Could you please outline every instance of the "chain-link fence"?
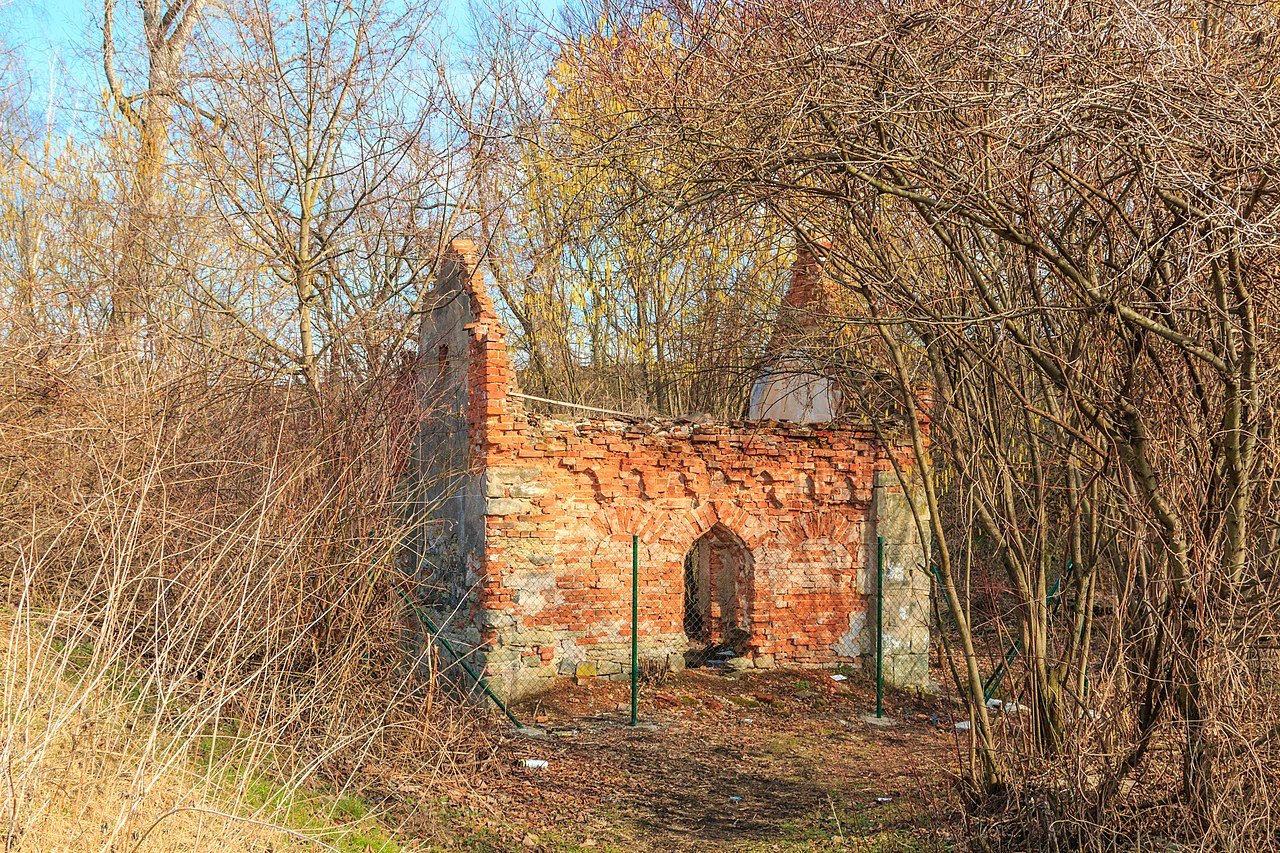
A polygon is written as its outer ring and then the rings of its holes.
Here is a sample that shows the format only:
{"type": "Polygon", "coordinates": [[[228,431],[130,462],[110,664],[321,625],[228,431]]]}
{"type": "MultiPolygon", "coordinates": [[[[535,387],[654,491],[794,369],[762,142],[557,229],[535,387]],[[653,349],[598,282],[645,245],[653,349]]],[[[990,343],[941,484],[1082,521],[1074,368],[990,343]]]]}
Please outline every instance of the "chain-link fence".
{"type": "Polygon", "coordinates": [[[924,689],[931,689],[933,680],[930,670],[930,650],[932,642],[932,586],[927,554],[918,546],[918,540],[890,541],[880,538],[877,542],[873,601],[875,614],[870,645],[869,659],[874,667],[877,691],[877,715],[883,715],[883,694],[885,686],[924,689]]]}
{"type": "MultiPolygon", "coordinates": [[[[957,589],[969,628],[970,641],[980,662],[984,700],[997,709],[1010,700],[1015,706],[1020,662],[1023,651],[1022,638],[1023,605],[1006,578],[982,567],[978,570],[969,569],[957,582],[957,589]]],[[[934,619],[938,653],[947,676],[959,693],[962,668],[959,626],[944,591],[938,570],[935,566],[931,568],[935,585],[934,619]]],[[[1051,634],[1060,633],[1067,628],[1059,611],[1072,593],[1076,566],[1068,559],[1049,581],[1044,600],[1048,615],[1047,627],[1051,634]]]]}
{"type": "Polygon", "coordinates": [[[586,548],[595,552],[588,598],[593,605],[574,614],[582,628],[565,637],[564,622],[557,623],[558,675],[582,681],[600,677],[631,682],[632,689],[628,710],[631,723],[638,719],[640,683],[650,674],[693,668],[741,672],[793,669],[861,671],[877,685],[877,712],[883,713],[883,690],[895,687],[922,688],[930,686],[931,588],[925,554],[917,539],[847,543],[847,529],[811,532],[781,546],[776,541],[750,549],[734,532],[713,524],[680,555],[649,544],[635,534],[586,548]]]}
{"type": "MultiPolygon", "coordinates": [[[[747,545],[739,536],[717,522],[686,547],[667,548],[653,530],[648,539],[625,533],[559,547],[555,568],[526,570],[514,581],[510,606],[500,611],[473,608],[480,598],[442,601],[450,612],[414,603],[415,616],[446,669],[462,669],[458,682],[486,696],[510,715],[507,701],[554,687],[556,681],[626,680],[637,687],[644,676],[696,667],[731,672],[801,669],[864,673],[877,687],[877,711],[882,713],[885,688],[925,688],[930,685],[931,605],[927,556],[916,539],[866,541],[855,534],[867,526],[848,523],[747,545]]],[[[638,712],[637,691],[632,692],[627,716],[634,723],[638,712]]]]}

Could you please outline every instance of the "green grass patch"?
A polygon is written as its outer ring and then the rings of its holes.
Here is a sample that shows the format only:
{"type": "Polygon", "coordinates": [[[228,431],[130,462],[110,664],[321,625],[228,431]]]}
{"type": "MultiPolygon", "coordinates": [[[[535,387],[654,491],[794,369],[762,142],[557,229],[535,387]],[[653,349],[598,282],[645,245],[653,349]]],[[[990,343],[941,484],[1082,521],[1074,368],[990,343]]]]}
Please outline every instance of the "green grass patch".
{"type": "MultiPolygon", "coordinates": [[[[230,780],[235,787],[233,794],[238,795],[242,812],[255,813],[265,820],[308,837],[317,839],[344,853],[400,853],[401,847],[378,820],[364,800],[354,794],[337,794],[310,787],[294,789],[259,774],[246,781],[235,778],[230,780]]],[[[234,771],[228,770],[228,774],[234,777],[234,771]]]]}
{"type": "Polygon", "coordinates": [[[861,810],[837,807],[820,808],[780,825],[778,836],[769,841],[746,846],[745,850],[760,851],[779,849],[788,851],[847,850],[862,853],[935,853],[949,848],[929,836],[926,822],[927,816],[915,807],[889,804],[861,810]]]}

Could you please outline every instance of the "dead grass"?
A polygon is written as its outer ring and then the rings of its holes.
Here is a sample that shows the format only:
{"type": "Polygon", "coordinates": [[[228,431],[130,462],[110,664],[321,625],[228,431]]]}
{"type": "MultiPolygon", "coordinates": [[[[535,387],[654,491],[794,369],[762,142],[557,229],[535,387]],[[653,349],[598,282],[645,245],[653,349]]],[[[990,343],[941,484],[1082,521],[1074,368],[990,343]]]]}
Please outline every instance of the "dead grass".
{"type": "Polygon", "coordinates": [[[11,849],[44,851],[530,849],[725,850],[930,849],[951,833],[946,782],[955,736],[905,699],[895,709],[903,725],[890,731],[870,730],[856,719],[869,704],[864,689],[841,692],[821,674],[764,674],[735,681],[693,675],[647,684],[641,710],[656,730],[619,727],[623,685],[572,686],[520,711],[554,732],[547,739],[527,740],[440,694],[404,665],[411,635],[402,621],[394,562],[402,533],[401,476],[413,423],[412,388],[400,377],[330,392],[320,401],[229,373],[212,380],[138,373],[120,378],[70,355],[0,353],[0,548],[9,567],[0,615],[4,680],[0,709],[0,813],[11,849]],[[514,767],[521,757],[547,757],[552,769],[537,775],[514,767]]]}
{"type": "Polygon", "coordinates": [[[0,722],[0,814],[10,847],[33,850],[231,849],[313,847],[396,850],[378,817],[359,797],[367,765],[411,762],[421,772],[468,772],[486,757],[467,710],[444,701],[405,664],[406,650],[393,561],[402,531],[399,485],[413,424],[410,384],[403,376],[335,390],[322,400],[229,372],[195,377],[136,369],[123,376],[67,351],[0,351],[0,550],[9,569],[3,588],[4,680],[0,722]]]}
{"type": "Polygon", "coordinates": [[[523,846],[545,851],[707,851],[946,850],[961,834],[958,805],[950,783],[959,765],[952,702],[893,694],[887,707],[896,724],[885,729],[866,724],[860,717],[875,705],[873,689],[859,681],[836,683],[823,672],[776,672],[726,677],[693,672],[643,687],[640,728],[626,726],[627,685],[615,681],[564,685],[541,699],[522,704],[517,713],[548,733],[540,739],[504,732],[499,745],[505,760],[467,789],[455,785],[416,796],[417,815],[404,821],[407,832],[440,849],[508,850],[523,846]],[[523,769],[523,758],[547,759],[546,770],[523,769]]]}
{"type": "Polygon", "coordinates": [[[294,836],[273,826],[275,815],[259,810],[245,814],[234,798],[227,798],[192,759],[192,744],[180,742],[148,722],[138,708],[86,669],[86,650],[63,647],[31,633],[32,623],[9,611],[0,614],[0,651],[5,667],[5,696],[0,718],[3,746],[7,843],[13,849],[56,850],[144,849],[149,850],[204,850],[264,847],[275,850],[295,850],[294,836]]]}

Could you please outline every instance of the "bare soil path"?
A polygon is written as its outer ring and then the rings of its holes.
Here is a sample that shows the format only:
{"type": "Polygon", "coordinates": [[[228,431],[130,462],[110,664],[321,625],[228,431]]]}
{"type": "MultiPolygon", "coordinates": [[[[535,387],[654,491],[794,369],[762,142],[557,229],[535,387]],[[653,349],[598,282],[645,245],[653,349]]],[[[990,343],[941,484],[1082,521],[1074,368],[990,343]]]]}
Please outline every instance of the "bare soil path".
{"type": "Polygon", "coordinates": [[[627,684],[595,681],[583,686],[567,684],[550,695],[515,708],[518,715],[547,733],[543,738],[504,732],[497,745],[500,766],[474,780],[470,787],[433,795],[402,824],[421,849],[694,851],[713,850],[931,850],[948,848],[956,832],[952,777],[958,766],[953,707],[944,701],[892,693],[885,701],[892,724],[880,727],[862,719],[874,706],[874,689],[856,678],[839,682],[822,672],[764,672],[729,675],[700,669],[643,685],[639,728],[626,725],[627,684]],[[520,766],[523,758],[548,762],[544,770],[520,766]]]}

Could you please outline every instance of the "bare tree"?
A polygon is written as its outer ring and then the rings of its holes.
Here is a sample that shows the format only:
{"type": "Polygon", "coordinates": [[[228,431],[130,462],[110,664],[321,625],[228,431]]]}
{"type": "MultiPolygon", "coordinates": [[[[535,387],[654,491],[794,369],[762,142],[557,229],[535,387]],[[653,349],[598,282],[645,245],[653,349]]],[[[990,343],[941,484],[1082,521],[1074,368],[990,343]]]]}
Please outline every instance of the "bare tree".
{"type": "Polygon", "coordinates": [[[239,276],[228,282],[193,281],[196,302],[245,329],[277,361],[298,372],[310,389],[318,388],[324,355],[335,367],[349,357],[372,357],[377,335],[352,342],[348,333],[357,328],[371,334],[374,314],[399,325],[406,324],[423,272],[433,269],[447,192],[441,186],[443,160],[433,147],[429,124],[436,110],[432,67],[420,67],[427,14],[415,5],[394,8],[377,0],[355,5],[315,0],[287,13],[270,2],[250,0],[237,9],[234,22],[204,57],[210,76],[201,90],[215,119],[199,127],[197,152],[213,203],[226,232],[244,257],[239,276]]]}
{"type": "MultiPolygon", "coordinates": [[[[512,320],[514,345],[523,358],[522,381],[527,389],[563,400],[672,415],[706,413],[738,418],[744,409],[751,376],[771,335],[766,319],[776,311],[789,280],[788,229],[776,217],[727,203],[713,213],[671,214],[671,201],[676,195],[685,163],[665,163],[663,152],[615,147],[609,153],[616,159],[603,168],[576,153],[599,136],[628,133],[628,116],[602,113],[596,107],[609,97],[587,73],[595,54],[624,46],[607,35],[585,37],[553,53],[544,39],[527,37],[521,17],[499,15],[485,20],[469,71],[483,81],[474,98],[458,109],[471,140],[469,161],[476,187],[477,226],[491,277],[512,320]],[[588,137],[574,133],[583,121],[593,125],[588,137]]],[[[658,20],[640,35],[657,63],[673,62],[671,32],[658,20]]]]}
{"type": "Polygon", "coordinates": [[[1256,7],[1220,8],[1208,15],[1150,4],[1042,4],[1016,9],[944,0],[851,10],[844,4],[709,4],[605,15],[594,25],[613,48],[592,53],[581,72],[602,95],[568,136],[578,162],[651,181],[650,164],[664,163],[662,181],[682,186],[674,212],[709,211],[729,198],[768,209],[806,235],[830,235],[832,264],[846,289],[845,324],[875,330],[878,342],[858,354],[879,367],[849,380],[855,392],[878,384],[896,398],[901,421],[916,437],[917,465],[925,481],[940,585],[960,627],[961,687],[976,722],[975,782],[988,794],[1027,784],[987,717],[980,645],[970,622],[969,569],[1006,575],[1021,689],[1034,708],[1032,754],[1056,762],[1066,749],[1099,757],[1087,768],[1068,831],[1088,832],[1116,814],[1123,783],[1148,769],[1156,739],[1177,735],[1187,832],[1201,835],[1221,820],[1224,784],[1263,790],[1278,770],[1254,752],[1275,735],[1264,708],[1235,690],[1247,673],[1249,638],[1269,621],[1274,574],[1272,400],[1265,388],[1275,365],[1270,317],[1276,255],[1276,102],[1266,83],[1280,66],[1271,12],[1256,7]],[[1115,614],[1098,647],[1092,627],[1093,602],[1104,591],[1115,614]],[[1064,617],[1055,617],[1051,590],[1072,564],[1064,617]],[[656,46],[646,32],[654,14],[665,20],[675,46],[656,46]],[[915,390],[925,381],[936,390],[932,411],[921,406],[915,390]],[[925,443],[924,421],[931,421],[935,445],[925,443]]]}
{"type": "Polygon", "coordinates": [[[175,0],[168,4],[155,0],[140,1],[140,31],[131,58],[141,57],[146,67],[139,72],[141,81],[139,91],[128,93],[118,58],[116,8],[115,0],[103,0],[102,58],[110,103],[138,138],[130,169],[127,204],[120,218],[120,268],[114,279],[110,308],[111,333],[117,345],[130,339],[150,304],[156,260],[164,252],[156,231],[164,189],[163,176],[170,145],[170,127],[175,106],[181,102],[184,79],[183,59],[204,16],[207,0],[175,0]]]}

